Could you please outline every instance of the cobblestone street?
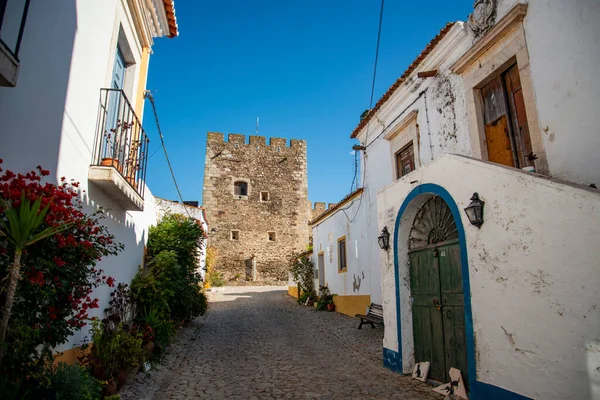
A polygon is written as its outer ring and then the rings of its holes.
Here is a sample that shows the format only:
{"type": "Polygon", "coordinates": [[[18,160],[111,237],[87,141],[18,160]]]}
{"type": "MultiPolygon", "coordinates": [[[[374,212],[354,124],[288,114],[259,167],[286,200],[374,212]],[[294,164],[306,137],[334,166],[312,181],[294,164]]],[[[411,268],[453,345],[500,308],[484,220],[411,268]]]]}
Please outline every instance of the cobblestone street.
{"type": "Polygon", "coordinates": [[[383,328],[357,330],[357,320],[337,313],[317,312],[308,307],[300,306],[280,287],[225,287],[209,294],[209,310],[204,317],[195,321],[179,332],[176,342],[169,349],[161,364],[149,373],[140,373],[122,389],[122,399],[190,399],[195,398],[218,399],[277,399],[281,398],[302,399],[312,398],[323,399],[369,398],[384,399],[443,399],[431,391],[431,387],[412,379],[398,375],[384,368],[381,361],[383,328]]]}

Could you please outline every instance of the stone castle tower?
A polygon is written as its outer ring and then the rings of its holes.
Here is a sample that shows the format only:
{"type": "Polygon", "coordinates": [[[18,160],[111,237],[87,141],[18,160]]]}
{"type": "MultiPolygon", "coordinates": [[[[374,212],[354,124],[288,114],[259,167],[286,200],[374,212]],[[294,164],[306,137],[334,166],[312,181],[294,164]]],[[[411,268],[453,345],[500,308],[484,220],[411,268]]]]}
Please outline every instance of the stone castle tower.
{"type": "Polygon", "coordinates": [[[309,240],[309,221],[314,215],[308,199],[307,170],[307,149],[305,141],[291,139],[288,147],[286,139],[271,138],[267,146],[265,137],[251,135],[247,144],[245,135],[229,134],[227,143],[222,133],[208,132],[207,139],[203,195],[203,204],[207,212],[210,225],[209,245],[215,247],[217,255],[215,266],[229,280],[287,280],[289,255],[305,250],[309,240]]]}

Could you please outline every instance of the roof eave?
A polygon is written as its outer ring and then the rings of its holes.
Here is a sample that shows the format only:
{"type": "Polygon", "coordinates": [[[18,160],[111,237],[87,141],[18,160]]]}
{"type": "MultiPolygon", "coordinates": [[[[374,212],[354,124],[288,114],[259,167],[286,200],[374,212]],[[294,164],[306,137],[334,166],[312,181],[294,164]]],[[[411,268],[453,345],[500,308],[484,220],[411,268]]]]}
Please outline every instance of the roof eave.
{"type": "Polygon", "coordinates": [[[421,63],[434,49],[437,45],[446,35],[456,23],[452,22],[446,24],[434,38],[429,42],[425,48],[413,62],[409,66],[404,72],[385,93],[377,102],[376,104],[359,123],[350,136],[350,138],[355,139],[366,126],[367,126],[374,116],[379,110],[388,100],[400,86],[415,70],[421,63]]]}

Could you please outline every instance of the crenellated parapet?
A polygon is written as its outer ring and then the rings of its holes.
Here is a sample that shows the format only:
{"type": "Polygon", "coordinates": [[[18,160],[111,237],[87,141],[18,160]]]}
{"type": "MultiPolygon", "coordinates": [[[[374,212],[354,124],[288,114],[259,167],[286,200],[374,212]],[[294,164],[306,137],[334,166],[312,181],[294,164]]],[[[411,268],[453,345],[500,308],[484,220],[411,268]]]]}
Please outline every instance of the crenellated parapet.
{"type": "Polygon", "coordinates": [[[228,145],[232,145],[237,148],[244,146],[250,147],[254,147],[258,146],[263,147],[269,147],[279,151],[285,148],[298,149],[306,149],[306,140],[290,139],[288,145],[288,139],[284,138],[279,138],[273,137],[269,138],[268,145],[266,137],[253,135],[248,136],[241,134],[227,134],[227,141],[225,141],[225,134],[218,132],[207,132],[207,143],[215,145],[219,144],[228,145]]]}

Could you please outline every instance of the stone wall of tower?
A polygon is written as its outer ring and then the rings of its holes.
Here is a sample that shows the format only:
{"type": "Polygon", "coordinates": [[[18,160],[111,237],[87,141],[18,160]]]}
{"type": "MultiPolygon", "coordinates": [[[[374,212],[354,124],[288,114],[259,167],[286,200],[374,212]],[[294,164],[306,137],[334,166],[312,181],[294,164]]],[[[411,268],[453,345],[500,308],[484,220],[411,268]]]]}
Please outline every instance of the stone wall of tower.
{"type": "Polygon", "coordinates": [[[271,138],[268,145],[264,136],[250,136],[247,143],[245,135],[229,134],[226,143],[222,133],[208,132],[207,139],[203,195],[203,205],[207,212],[210,223],[209,244],[216,249],[216,269],[224,273],[226,280],[250,280],[252,276],[252,257],[256,259],[257,280],[288,280],[288,258],[292,253],[306,250],[310,234],[308,222],[312,217],[308,200],[306,141],[290,139],[289,146],[286,139],[271,138]],[[248,190],[247,196],[234,195],[234,182],[246,182],[248,190]],[[237,240],[232,237],[232,231],[237,231],[237,240]],[[270,240],[269,231],[275,234],[274,240],[270,240]]]}

